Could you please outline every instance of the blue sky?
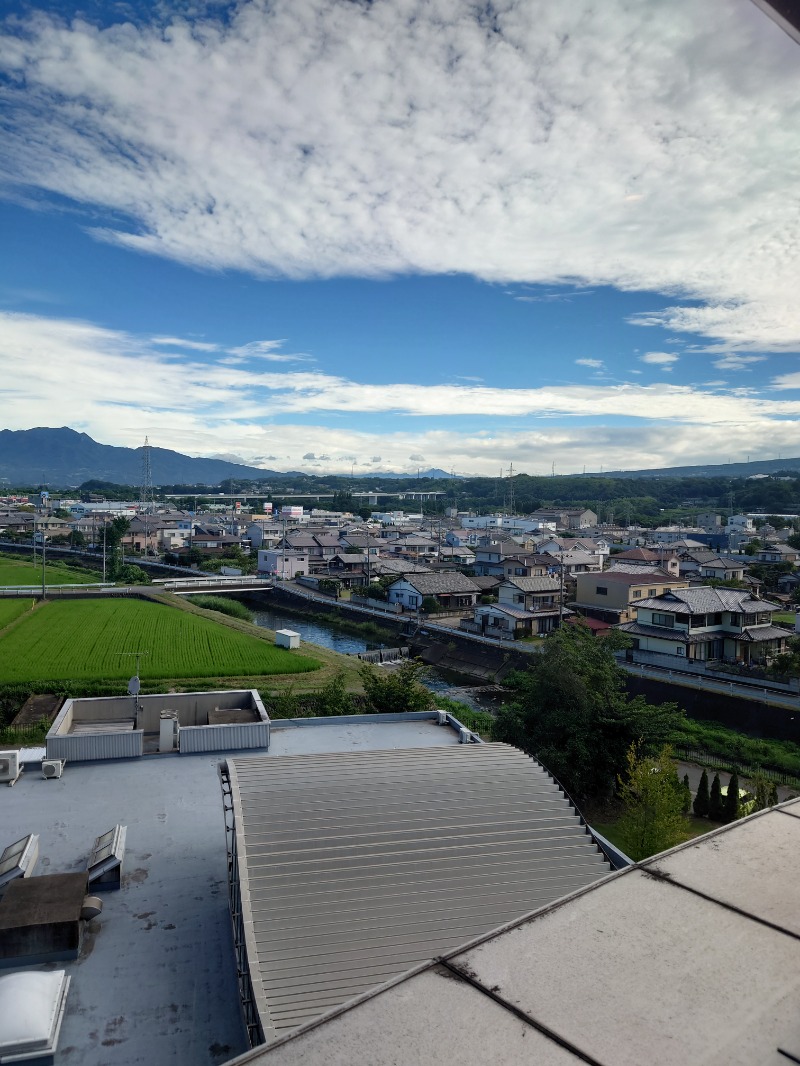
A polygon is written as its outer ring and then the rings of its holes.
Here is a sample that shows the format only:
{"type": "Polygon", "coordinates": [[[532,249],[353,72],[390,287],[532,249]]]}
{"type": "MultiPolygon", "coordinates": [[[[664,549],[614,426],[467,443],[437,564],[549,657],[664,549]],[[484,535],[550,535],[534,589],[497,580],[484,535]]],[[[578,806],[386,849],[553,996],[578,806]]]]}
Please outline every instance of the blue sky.
{"type": "Polygon", "coordinates": [[[330,0],[194,4],[18,4],[0,26],[0,106],[7,118],[0,134],[0,391],[3,429],[67,424],[107,443],[136,446],[144,439],[194,455],[222,455],[275,468],[349,473],[437,466],[463,473],[578,471],[800,455],[799,177],[800,50],[748,0],[628,4],[497,2],[484,8],[454,0],[358,3],[330,0]]]}

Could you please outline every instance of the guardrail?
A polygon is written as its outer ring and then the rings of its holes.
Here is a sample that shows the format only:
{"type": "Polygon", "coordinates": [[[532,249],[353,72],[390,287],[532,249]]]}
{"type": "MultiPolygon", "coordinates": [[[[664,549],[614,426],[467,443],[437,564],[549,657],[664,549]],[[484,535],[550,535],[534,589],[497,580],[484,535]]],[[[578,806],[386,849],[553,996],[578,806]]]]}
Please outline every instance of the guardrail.
{"type": "MultiPolygon", "coordinates": [[[[57,595],[85,591],[107,591],[116,589],[115,583],[107,583],[65,584],[56,585],[50,584],[45,584],[45,593],[57,595]]],[[[42,596],[42,585],[40,583],[27,586],[0,586],[0,596],[42,596]]],[[[121,590],[118,591],[129,591],[129,589],[121,590]]]]}
{"type": "Polygon", "coordinates": [[[245,586],[249,588],[256,587],[272,588],[272,585],[269,578],[263,578],[256,576],[249,577],[211,577],[199,579],[171,579],[159,582],[157,586],[167,590],[171,589],[202,588],[235,588],[245,586]]]}

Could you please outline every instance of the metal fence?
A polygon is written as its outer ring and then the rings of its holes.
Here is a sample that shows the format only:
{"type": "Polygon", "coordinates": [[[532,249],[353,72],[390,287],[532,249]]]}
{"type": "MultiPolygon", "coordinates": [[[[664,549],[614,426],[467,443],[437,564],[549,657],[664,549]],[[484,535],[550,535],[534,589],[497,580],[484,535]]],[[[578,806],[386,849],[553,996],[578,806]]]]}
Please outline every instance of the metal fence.
{"type": "Polygon", "coordinates": [[[694,762],[709,768],[726,770],[730,772],[734,771],[749,779],[759,775],[777,784],[800,789],[800,775],[795,775],[778,769],[751,764],[739,759],[709,752],[705,750],[684,746],[675,746],[674,753],[677,757],[685,761],[694,762]]]}

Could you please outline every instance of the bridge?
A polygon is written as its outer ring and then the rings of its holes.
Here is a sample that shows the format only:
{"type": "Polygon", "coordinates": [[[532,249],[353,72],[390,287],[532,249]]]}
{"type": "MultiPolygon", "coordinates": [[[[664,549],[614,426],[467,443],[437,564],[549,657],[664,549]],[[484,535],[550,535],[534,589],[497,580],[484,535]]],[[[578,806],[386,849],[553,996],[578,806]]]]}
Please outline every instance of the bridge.
{"type": "Polygon", "coordinates": [[[193,595],[218,592],[245,592],[252,591],[263,592],[270,591],[273,587],[271,580],[252,576],[246,577],[223,577],[213,576],[206,578],[189,578],[161,579],[153,582],[153,586],[181,595],[193,595]]]}

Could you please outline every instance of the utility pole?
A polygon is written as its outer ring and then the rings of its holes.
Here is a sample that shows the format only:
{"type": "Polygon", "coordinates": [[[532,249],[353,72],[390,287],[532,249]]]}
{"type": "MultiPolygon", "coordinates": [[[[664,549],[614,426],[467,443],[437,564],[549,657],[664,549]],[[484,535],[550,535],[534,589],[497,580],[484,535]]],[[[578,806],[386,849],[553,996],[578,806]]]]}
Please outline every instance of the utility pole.
{"type": "Polygon", "coordinates": [[[41,533],[42,541],[42,599],[46,599],[46,576],[45,571],[46,549],[46,534],[43,532],[41,533]]]}
{"type": "Polygon", "coordinates": [[[103,582],[106,583],[106,566],[107,562],[106,557],[106,537],[107,523],[104,519],[103,526],[103,582]]]}
{"type": "Polygon", "coordinates": [[[559,627],[560,629],[563,623],[564,607],[564,553],[562,548],[560,555],[560,579],[559,602],[559,627]]]}

